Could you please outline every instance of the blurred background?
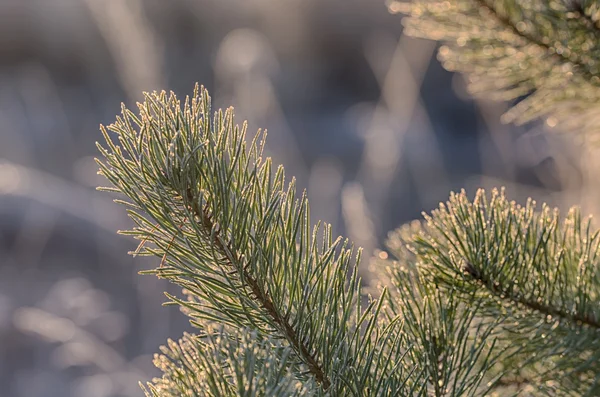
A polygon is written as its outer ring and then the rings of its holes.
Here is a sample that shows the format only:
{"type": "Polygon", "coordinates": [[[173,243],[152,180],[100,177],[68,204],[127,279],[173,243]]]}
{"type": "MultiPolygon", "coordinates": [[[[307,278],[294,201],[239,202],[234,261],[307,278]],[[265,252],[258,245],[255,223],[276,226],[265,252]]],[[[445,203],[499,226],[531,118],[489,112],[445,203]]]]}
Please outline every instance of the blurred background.
{"type": "MultiPolygon", "coordinates": [[[[131,226],[123,208],[112,203],[113,196],[93,190],[104,182],[97,174],[95,141],[102,139],[97,125],[112,123],[123,102],[133,108],[142,91],[167,89],[185,97],[198,81],[209,89],[217,106],[235,106],[238,120],[249,119],[250,129],[269,129],[268,153],[308,191],[314,218],[333,223],[334,233],[346,235],[371,254],[384,247],[387,232],[437,206],[453,190],[466,189],[471,195],[479,187],[507,186],[507,195],[522,203],[528,196],[564,208],[581,203],[586,213],[597,213],[598,194],[593,183],[598,174],[594,156],[567,138],[548,133],[542,123],[518,127],[501,125],[498,120],[508,105],[475,100],[467,94],[463,78],[444,71],[435,58],[436,43],[403,37],[400,15],[390,15],[383,0],[0,0],[0,397],[142,396],[138,383],[159,374],[152,366],[152,355],[168,337],[177,338],[190,326],[176,308],[161,307],[165,289],[178,294],[177,289],[150,276],[138,276],[137,271],[156,266],[158,261],[127,256],[137,243],[114,232],[131,226]]],[[[363,275],[369,283],[368,266],[363,266],[363,275]]]]}

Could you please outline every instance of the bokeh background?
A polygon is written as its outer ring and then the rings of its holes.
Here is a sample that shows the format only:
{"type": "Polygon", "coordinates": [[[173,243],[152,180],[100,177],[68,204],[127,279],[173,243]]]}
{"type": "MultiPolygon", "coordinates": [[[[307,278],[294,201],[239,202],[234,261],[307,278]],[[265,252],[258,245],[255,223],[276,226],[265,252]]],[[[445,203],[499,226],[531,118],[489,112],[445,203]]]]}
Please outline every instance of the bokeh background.
{"type": "MultiPolygon", "coordinates": [[[[335,233],[349,236],[370,255],[383,247],[387,232],[437,206],[453,190],[466,189],[471,195],[479,187],[507,186],[507,195],[522,203],[528,196],[563,208],[582,203],[585,212],[597,213],[598,196],[595,186],[595,157],[568,137],[548,133],[542,123],[518,127],[500,125],[499,119],[507,105],[471,99],[462,77],[444,71],[435,58],[436,44],[403,36],[400,16],[390,14],[383,0],[0,0],[0,397],[142,396],[138,383],[158,374],[151,363],[153,354],[168,337],[177,338],[190,326],[176,308],[162,306],[165,289],[176,294],[178,289],[150,276],[138,276],[137,271],[155,266],[158,261],[127,256],[137,243],[114,232],[131,226],[122,208],[112,203],[113,196],[93,190],[105,182],[97,175],[95,142],[101,138],[97,125],[111,123],[123,103],[133,107],[143,91],[168,89],[184,97],[197,81],[208,87],[217,106],[235,105],[239,121],[248,118],[251,131],[260,127],[269,129],[268,153],[308,190],[313,217],[332,223],[335,233]]],[[[366,261],[361,271],[367,283],[371,282],[366,261]]]]}

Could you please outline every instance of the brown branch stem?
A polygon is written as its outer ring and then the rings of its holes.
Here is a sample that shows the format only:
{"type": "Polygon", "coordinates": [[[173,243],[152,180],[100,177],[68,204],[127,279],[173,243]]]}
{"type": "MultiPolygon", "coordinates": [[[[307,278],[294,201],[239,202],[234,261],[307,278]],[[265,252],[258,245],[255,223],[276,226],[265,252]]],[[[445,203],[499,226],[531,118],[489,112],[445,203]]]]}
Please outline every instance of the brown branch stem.
{"type": "Polygon", "coordinates": [[[508,288],[493,281],[481,272],[476,270],[472,264],[467,262],[464,269],[473,279],[481,283],[487,289],[495,295],[503,295],[514,302],[522,305],[532,310],[537,311],[547,316],[553,316],[568,320],[576,323],[580,323],[595,329],[600,329],[600,321],[591,316],[579,313],[570,313],[560,309],[534,301],[527,299],[523,295],[514,293],[508,288]]]}
{"type": "Polygon", "coordinates": [[[222,242],[219,229],[213,232],[214,224],[207,205],[201,209],[198,203],[193,199],[193,195],[189,189],[186,198],[195,216],[199,218],[207,232],[212,234],[213,238],[213,242],[218,250],[224,257],[228,265],[241,274],[243,282],[245,282],[260,305],[268,314],[279,329],[283,331],[287,339],[292,346],[300,355],[317,381],[321,384],[323,389],[326,390],[331,386],[331,382],[318,361],[309,351],[308,347],[302,343],[299,337],[289,322],[279,313],[268,294],[263,290],[258,282],[247,269],[238,263],[235,253],[231,252],[231,244],[222,242]]]}

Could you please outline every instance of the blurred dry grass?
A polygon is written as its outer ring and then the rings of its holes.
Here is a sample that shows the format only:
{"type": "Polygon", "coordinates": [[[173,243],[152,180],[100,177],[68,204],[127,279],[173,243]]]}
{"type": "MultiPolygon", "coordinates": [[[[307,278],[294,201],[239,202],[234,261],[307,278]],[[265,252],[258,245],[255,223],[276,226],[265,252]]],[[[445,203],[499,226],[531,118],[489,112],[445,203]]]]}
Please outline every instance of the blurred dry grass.
{"type": "Polygon", "coordinates": [[[444,72],[434,59],[435,44],[402,37],[400,17],[388,15],[383,0],[175,0],[3,0],[0,4],[0,397],[106,396],[141,396],[137,381],[155,375],[150,356],[169,337],[178,337],[188,324],[175,309],[161,307],[163,289],[174,289],[155,279],[137,276],[136,272],[157,262],[126,256],[135,243],[113,233],[130,225],[122,209],[92,188],[100,183],[93,160],[98,123],[111,123],[122,102],[133,103],[143,90],[170,89],[183,96],[198,80],[210,89],[218,106],[235,105],[239,119],[249,119],[251,128],[269,128],[269,153],[308,190],[314,217],[333,223],[335,233],[348,235],[369,254],[382,245],[387,231],[437,205],[452,190],[505,185],[510,196],[522,202],[528,195],[564,208],[581,202],[586,212],[598,213],[595,157],[558,138],[547,136],[539,125],[517,128],[498,124],[503,105],[470,100],[459,77],[444,72]]]}

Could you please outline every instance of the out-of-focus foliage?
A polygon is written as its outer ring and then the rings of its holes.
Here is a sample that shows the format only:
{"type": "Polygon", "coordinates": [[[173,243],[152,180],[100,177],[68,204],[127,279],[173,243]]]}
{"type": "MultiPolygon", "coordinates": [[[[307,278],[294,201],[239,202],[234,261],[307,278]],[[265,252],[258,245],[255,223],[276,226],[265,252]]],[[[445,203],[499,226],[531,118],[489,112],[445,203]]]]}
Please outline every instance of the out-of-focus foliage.
{"type": "Polygon", "coordinates": [[[487,95],[502,100],[521,100],[504,115],[504,121],[522,123],[544,116],[548,125],[562,130],[583,132],[587,138],[596,139],[600,122],[600,7],[595,0],[525,0],[416,0],[409,2],[390,2],[390,10],[410,15],[403,19],[407,34],[440,41],[444,44],[439,51],[439,58],[448,70],[466,73],[471,93],[487,95]]]}

